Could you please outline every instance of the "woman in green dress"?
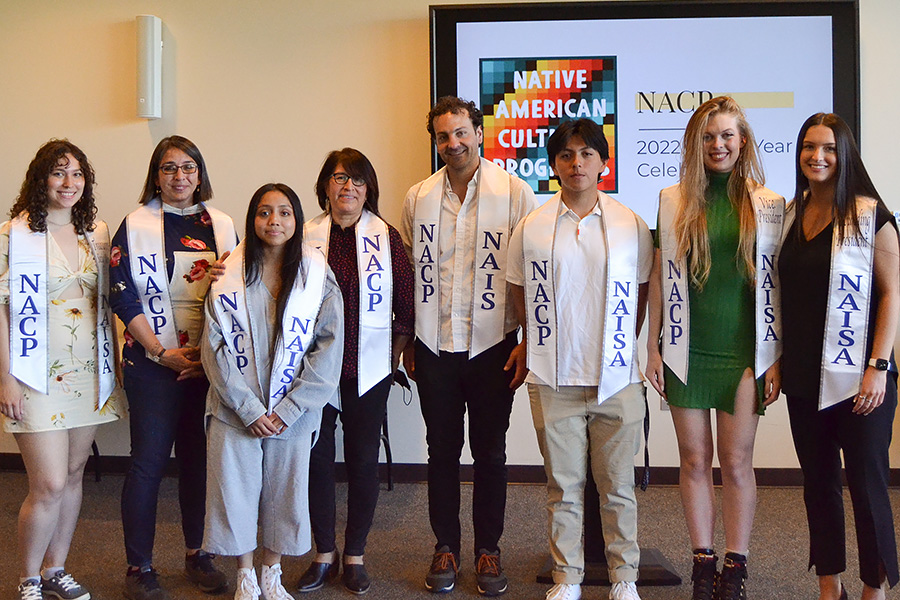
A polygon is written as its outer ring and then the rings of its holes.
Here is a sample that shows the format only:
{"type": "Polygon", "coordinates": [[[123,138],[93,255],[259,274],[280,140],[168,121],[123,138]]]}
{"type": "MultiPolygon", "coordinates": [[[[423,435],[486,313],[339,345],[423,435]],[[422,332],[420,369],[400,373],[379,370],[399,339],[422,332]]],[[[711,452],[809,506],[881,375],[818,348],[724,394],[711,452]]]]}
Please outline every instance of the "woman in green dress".
{"type": "Polygon", "coordinates": [[[761,186],[764,176],[756,153],[754,137],[739,105],[731,98],[717,97],[701,105],[689,121],[684,136],[680,183],[661,191],[657,239],[658,248],[650,281],[650,322],[647,377],[671,408],[679,447],[681,497],[694,554],[693,593],[694,600],[745,599],[746,560],[756,501],[756,487],[752,465],[753,449],[759,414],[778,397],[780,389],[777,360],[780,349],[776,274],[773,267],[783,221],[784,199],[761,186]],[[726,554],[722,573],[718,575],[713,540],[716,515],[712,473],[714,441],[721,467],[726,554]],[[715,441],[712,432],[712,413],[716,422],[715,441]]]}

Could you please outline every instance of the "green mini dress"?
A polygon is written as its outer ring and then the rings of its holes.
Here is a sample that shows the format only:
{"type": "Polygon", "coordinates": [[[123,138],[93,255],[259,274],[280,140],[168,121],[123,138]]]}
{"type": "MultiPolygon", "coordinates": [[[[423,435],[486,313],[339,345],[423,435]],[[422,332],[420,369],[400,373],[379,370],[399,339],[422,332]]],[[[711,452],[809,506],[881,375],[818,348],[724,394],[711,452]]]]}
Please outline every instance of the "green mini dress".
{"type": "MultiPolygon", "coordinates": [[[[727,187],[729,174],[710,173],[710,185],[707,191],[707,225],[709,238],[711,265],[708,279],[702,290],[689,286],[690,322],[688,381],[686,386],[666,365],[664,376],[667,400],[670,405],[687,408],[723,410],[733,415],[736,390],[746,368],[755,369],[755,306],[754,291],[738,252],[740,233],[739,214],[728,198],[727,187]]],[[[763,415],[764,377],[757,379],[757,412],[763,415]]]]}

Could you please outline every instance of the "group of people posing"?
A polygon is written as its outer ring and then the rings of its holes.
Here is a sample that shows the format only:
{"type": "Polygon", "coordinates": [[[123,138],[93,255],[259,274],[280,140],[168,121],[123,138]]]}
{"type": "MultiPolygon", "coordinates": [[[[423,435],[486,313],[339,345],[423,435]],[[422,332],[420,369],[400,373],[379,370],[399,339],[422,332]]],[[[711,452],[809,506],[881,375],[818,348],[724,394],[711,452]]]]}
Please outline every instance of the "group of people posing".
{"type": "Polygon", "coordinates": [[[241,242],[231,218],[208,204],[213,195],[204,158],[193,142],[177,135],[163,139],[153,152],[138,209],[127,216],[113,237],[96,215],[93,171],[84,153],[65,139],[45,143],[33,160],[0,238],[0,406],[5,430],[14,434],[28,474],[28,494],[19,513],[20,600],[88,600],[91,594],[64,569],[80,507],[82,474],[97,426],[125,415],[116,379],[122,380],[130,416],[131,462],[121,496],[127,564],[124,593],[129,600],[168,600],[152,562],[159,485],[175,445],[187,577],[205,592],[224,592],[230,586],[214,555],[236,556],[235,600],[290,600],[282,581],[281,556],[317,552],[295,588],[310,593],[337,579],[356,595],[371,589],[363,555],[378,497],[378,452],[387,399],[399,362],[416,383],[426,428],[429,518],[436,542],[424,586],[435,594],[454,590],[461,565],[460,460],[466,421],[473,462],[474,573],[479,594],[499,596],[509,589],[500,554],[507,489],[506,440],[515,389],[526,382],[535,430],[545,466],[553,584],[547,600],[579,600],[584,576],[584,493],[589,471],[597,486],[612,600],[640,600],[634,460],[646,411],[645,377],[671,408],[681,460],[680,489],[693,557],[693,600],[743,600],[756,495],[752,458],[758,418],[784,391],[802,472],[810,535],[810,568],[817,568],[820,600],[847,599],[840,577],[846,567],[841,470],[842,451],[856,523],[863,600],[880,599],[900,578],[890,501],[888,452],[897,400],[897,368],[891,351],[900,312],[900,247],[896,225],[867,174],[849,128],[836,114],[813,114],[798,133],[796,189],[791,203],[765,187],[755,141],[742,109],[729,97],[713,98],[695,110],[685,130],[680,183],[661,191],[656,236],[628,206],[596,189],[610,158],[603,127],[588,119],[562,122],[548,140],[547,153],[560,190],[540,207],[528,184],[480,157],[484,117],[474,103],[445,96],[428,112],[427,128],[445,167],[408,190],[398,231],[379,216],[377,175],[369,159],[351,147],[329,153],[314,186],[322,214],[306,221],[295,190],[280,182],[263,185],[251,197],[241,242]],[[349,485],[343,555],[336,542],[335,430],[340,417],[349,485]],[[713,544],[716,507],[712,481],[714,447],[721,467],[725,551],[721,571],[713,544]],[[639,370],[637,338],[649,314],[646,375],[639,370]],[[113,313],[126,325],[121,360],[113,313]],[[253,568],[259,538],[261,570],[253,568]]]}

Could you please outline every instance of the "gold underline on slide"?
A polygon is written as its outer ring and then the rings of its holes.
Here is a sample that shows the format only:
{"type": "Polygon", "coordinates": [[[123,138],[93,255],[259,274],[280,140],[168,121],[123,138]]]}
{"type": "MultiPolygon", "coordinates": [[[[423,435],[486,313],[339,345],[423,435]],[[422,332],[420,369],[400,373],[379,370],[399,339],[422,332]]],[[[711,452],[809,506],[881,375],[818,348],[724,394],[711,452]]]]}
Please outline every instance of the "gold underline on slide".
{"type": "Polygon", "coordinates": [[[794,92],[737,92],[735,93],[721,93],[715,95],[726,95],[732,97],[743,108],[794,108],[794,92]]]}
{"type": "MultiPolygon", "coordinates": [[[[730,96],[743,108],[750,108],[754,109],[763,108],[794,108],[794,92],[737,92],[731,93],[723,92],[713,93],[713,97],[720,96],[730,96]]],[[[649,108],[646,104],[646,100],[642,100],[641,93],[635,94],[635,110],[641,110],[642,104],[645,110],[649,108]]],[[[667,93],[673,104],[677,102],[677,98],[680,92],[655,92],[658,99],[667,93]]]]}

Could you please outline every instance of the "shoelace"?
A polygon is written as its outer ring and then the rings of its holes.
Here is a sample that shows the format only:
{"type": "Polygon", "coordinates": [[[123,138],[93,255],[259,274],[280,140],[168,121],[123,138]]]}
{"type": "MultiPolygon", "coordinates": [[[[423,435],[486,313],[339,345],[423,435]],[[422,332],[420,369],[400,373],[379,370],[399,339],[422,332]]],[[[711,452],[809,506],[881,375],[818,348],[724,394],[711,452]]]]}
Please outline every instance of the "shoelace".
{"type": "Polygon", "coordinates": [[[141,586],[152,591],[160,588],[158,581],[158,572],[152,568],[146,571],[141,571],[138,576],[138,580],[141,586]]]}
{"type": "Polygon", "coordinates": [[[455,557],[452,552],[440,552],[435,554],[432,565],[432,570],[435,571],[439,570],[442,571],[452,568],[454,571],[458,571],[455,557]]]}
{"type": "Polygon", "coordinates": [[[20,600],[42,600],[43,598],[41,585],[38,583],[31,580],[19,585],[20,600]]]}
{"type": "Polygon", "coordinates": [[[239,586],[241,594],[254,598],[258,598],[261,593],[261,591],[254,577],[246,576],[241,577],[239,586]]]}
{"type": "Polygon", "coordinates": [[[50,579],[63,588],[65,591],[69,591],[80,586],[68,572],[60,571],[50,579]]]}
{"type": "Polygon", "coordinates": [[[193,560],[196,569],[205,573],[215,572],[216,570],[212,562],[216,555],[206,553],[200,550],[195,556],[193,560]]]}
{"type": "Polygon", "coordinates": [[[499,556],[486,553],[479,555],[478,562],[476,566],[476,573],[485,574],[499,576],[500,572],[500,567],[499,556]]]}
{"type": "Polygon", "coordinates": [[[269,573],[264,573],[262,579],[263,586],[265,589],[265,596],[270,600],[293,600],[281,583],[281,578],[282,572],[280,564],[262,568],[269,573]]]}
{"type": "Polygon", "coordinates": [[[633,582],[617,582],[612,585],[610,596],[623,600],[639,600],[639,597],[637,593],[636,588],[633,582]]]}
{"type": "Polygon", "coordinates": [[[547,599],[552,597],[558,600],[567,600],[575,597],[575,587],[577,586],[559,583],[550,588],[546,594],[547,599]]]}

